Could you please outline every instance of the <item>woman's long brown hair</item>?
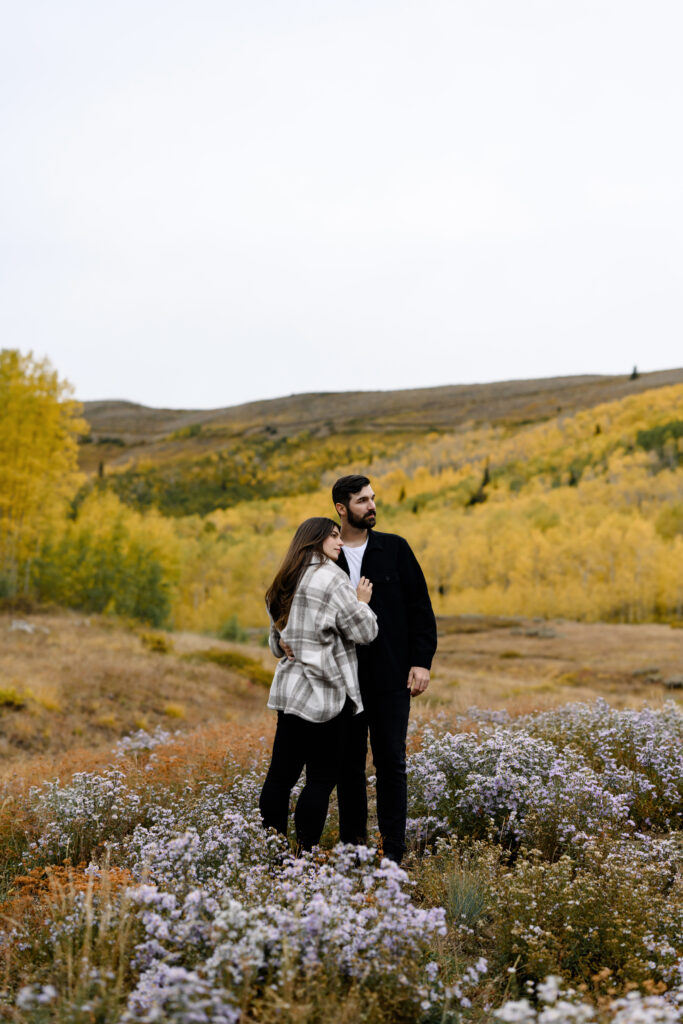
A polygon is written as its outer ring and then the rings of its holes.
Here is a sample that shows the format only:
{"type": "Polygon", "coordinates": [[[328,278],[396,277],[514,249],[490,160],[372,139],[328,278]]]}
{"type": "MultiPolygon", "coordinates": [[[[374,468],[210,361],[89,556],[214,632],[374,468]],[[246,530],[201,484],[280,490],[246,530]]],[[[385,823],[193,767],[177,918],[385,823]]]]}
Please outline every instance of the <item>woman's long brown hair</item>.
{"type": "Polygon", "coordinates": [[[295,591],[305,570],[309,565],[314,554],[325,557],[322,546],[324,541],[339,525],[331,519],[324,517],[313,517],[304,521],[297,529],[280,568],[265,596],[267,606],[277,629],[282,631],[287,623],[295,591]]]}

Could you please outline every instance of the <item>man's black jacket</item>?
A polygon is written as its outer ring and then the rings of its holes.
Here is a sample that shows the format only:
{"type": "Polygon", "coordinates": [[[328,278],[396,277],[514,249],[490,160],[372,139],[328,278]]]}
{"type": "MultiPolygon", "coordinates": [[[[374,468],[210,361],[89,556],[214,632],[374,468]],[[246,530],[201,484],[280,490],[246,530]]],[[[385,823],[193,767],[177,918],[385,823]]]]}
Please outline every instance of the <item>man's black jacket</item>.
{"type": "MultiPolygon", "coordinates": [[[[367,696],[380,691],[406,690],[410,668],[414,666],[430,668],[437,644],[436,624],[425,579],[419,564],[408,543],[398,535],[377,532],[369,529],[367,546],[362,560],[361,573],[373,583],[373,594],[370,605],[378,617],[378,636],[370,645],[357,647],[360,686],[367,696]]],[[[338,563],[339,567],[349,574],[349,568],[342,548],[338,563]]]]}

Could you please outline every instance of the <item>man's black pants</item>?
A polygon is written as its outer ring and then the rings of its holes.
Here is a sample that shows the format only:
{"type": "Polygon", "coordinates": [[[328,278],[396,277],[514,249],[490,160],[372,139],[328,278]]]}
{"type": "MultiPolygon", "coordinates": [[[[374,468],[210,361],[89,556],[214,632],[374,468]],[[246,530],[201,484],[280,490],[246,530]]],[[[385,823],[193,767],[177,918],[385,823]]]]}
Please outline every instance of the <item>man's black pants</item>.
{"type": "Polygon", "coordinates": [[[297,840],[303,849],[309,850],[319,842],[326,821],[330,795],[336,784],[339,765],[340,732],[343,722],[349,718],[353,706],[349,700],[340,714],[327,722],[313,723],[294,715],[279,711],[270,766],[261,792],[259,804],[264,825],[286,835],[291,791],[306,767],[306,782],[297,802],[294,816],[297,840]]]}
{"type": "Polygon", "coordinates": [[[385,855],[399,862],[406,850],[405,837],[407,809],[406,740],[410,706],[410,692],[406,686],[405,690],[387,692],[370,697],[363,693],[364,713],[344,719],[342,728],[339,776],[337,787],[341,841],[355,844],[367,842],[367,796],[365,766],[366,762],[368,731],[376,774],[377,816],[385,855]]]}

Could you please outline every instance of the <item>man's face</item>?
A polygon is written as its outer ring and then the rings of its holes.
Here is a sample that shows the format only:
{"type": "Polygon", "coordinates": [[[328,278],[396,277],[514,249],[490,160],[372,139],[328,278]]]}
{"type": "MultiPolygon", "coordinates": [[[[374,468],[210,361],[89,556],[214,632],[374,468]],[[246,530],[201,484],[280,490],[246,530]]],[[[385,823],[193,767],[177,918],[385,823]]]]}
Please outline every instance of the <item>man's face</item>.
{"type": "Polygon", "coordinates": [[[371,529],[376,524],[376,514],[375,495],[371,486],[367,485],[360,491],[350,496],[349,502],[346,508],[349,526],[360,529],[371,529]]]}

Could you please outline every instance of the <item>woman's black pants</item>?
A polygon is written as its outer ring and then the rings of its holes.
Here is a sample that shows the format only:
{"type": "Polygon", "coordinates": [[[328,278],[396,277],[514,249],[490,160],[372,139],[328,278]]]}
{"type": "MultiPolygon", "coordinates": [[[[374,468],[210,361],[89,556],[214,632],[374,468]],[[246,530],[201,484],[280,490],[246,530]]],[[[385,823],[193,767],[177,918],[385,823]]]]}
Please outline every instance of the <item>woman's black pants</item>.
{"type": "Polygon", "coordinates": [[[297,802],[294,816],[297,841],[303,850],[309,850],[319,842],[326,820],[330,796],[337,782],[339,753],[339,744],[342,722],[352,711],[352,703],[347,699],[344,710],[332,720],[314,724],[295,715],[279,711],[270,766],[261,792],[259,805],[264,825],[286,835],[291,790],[297,782],[305,766],[306,782],[297,802]]]}

